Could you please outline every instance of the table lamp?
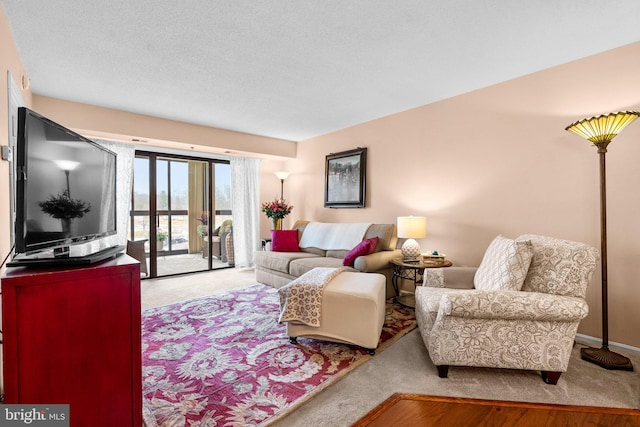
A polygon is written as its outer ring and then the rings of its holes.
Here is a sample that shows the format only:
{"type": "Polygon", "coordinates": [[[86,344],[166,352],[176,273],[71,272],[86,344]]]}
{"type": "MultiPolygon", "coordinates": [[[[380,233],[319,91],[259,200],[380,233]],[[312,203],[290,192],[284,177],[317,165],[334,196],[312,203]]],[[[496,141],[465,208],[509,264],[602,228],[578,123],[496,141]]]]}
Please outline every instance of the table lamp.
{"type": "Polygon", "coordinates": [[[407,239],[403,244],[401,249],[404,261],[413,260],[417,260],[421,255],[421,249],[418,243],[413,239],[426,237],[426,218],[424,217],[405,216],[397,218],[398,237],[407,239]]]}

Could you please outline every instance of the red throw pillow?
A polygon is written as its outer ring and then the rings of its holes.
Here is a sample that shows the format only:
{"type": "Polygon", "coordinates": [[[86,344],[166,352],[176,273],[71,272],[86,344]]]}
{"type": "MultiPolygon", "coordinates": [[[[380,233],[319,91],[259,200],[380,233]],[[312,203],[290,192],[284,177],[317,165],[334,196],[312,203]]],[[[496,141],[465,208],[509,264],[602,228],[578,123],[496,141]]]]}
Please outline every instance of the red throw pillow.
{"type": "Polygon", "coordinates": [[[360,256],[367,255],[373,253],[375,249],[378,242],[378,237],[374,237],[372,238],[363,240],[345,255],[343,262],[343,266],[353,266],[356,258],[360,256]]]}
{"type": "Polygon", "coordinates": [[[272,251],[279,252],[299,252],[300,250],[298,240],[298,229],[292,230],[271,230],[271,247],[272,251]]]}

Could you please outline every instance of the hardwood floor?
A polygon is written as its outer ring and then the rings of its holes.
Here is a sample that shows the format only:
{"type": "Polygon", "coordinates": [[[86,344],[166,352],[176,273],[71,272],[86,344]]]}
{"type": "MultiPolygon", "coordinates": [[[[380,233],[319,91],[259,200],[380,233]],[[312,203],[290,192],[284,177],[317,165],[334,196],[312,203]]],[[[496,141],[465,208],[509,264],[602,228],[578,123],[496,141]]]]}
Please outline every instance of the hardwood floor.
{"type": "Polygon", "coordinates": [[[640,427],[640,411],[635,409],[609,408],[502,401],[396,393],[375,408],[353,425],[357,427],[385,427],[394,425],[406,427],[415,426],[431,427],[440,426],[511,426],[524,427],[561,426],[584,427],[589,426],[610,427],[640,427]]]}

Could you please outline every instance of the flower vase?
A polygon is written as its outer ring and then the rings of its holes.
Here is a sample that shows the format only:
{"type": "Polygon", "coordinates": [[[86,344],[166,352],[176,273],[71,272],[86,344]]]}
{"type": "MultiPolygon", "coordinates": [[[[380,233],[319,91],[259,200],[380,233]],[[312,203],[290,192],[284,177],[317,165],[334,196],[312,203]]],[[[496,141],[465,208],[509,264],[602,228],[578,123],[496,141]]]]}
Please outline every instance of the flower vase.
{"type": "Polygon", "coordinates": [[[68,237],[71,236],[71,218],[61,218],[62,229],[63,235],[64,237],[68,237]]]}
{"type": "Polygon", "coordinates": [[[273,224],[273,230],[281,230],[282,228],[282,219],[280,218],[272,218],[273,224]]]}

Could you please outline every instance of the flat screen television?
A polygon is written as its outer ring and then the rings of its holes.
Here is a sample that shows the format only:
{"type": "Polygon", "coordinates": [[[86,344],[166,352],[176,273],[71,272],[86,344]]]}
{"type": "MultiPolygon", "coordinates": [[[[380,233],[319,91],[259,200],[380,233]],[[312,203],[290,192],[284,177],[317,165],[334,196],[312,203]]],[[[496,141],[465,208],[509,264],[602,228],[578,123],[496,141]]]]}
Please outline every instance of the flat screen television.
{"type": "MultiPolygon", "coordinates": [[[[49,257],[59,260],[82,261],[69,256],[69,246],[86,242],[116,233],[116,154],[88,139],[50,120],[27,108],[21,107],[18,112],[18,136],[16,146],[16,182],[15,255],[10,265],[18,265],[26,262],[45,263],[49,257]],[[43,251],[49,251],[52,256],[40,255],[43,251]]],[[[86,263],[96,261],[88,258],[86,263]]]]}

